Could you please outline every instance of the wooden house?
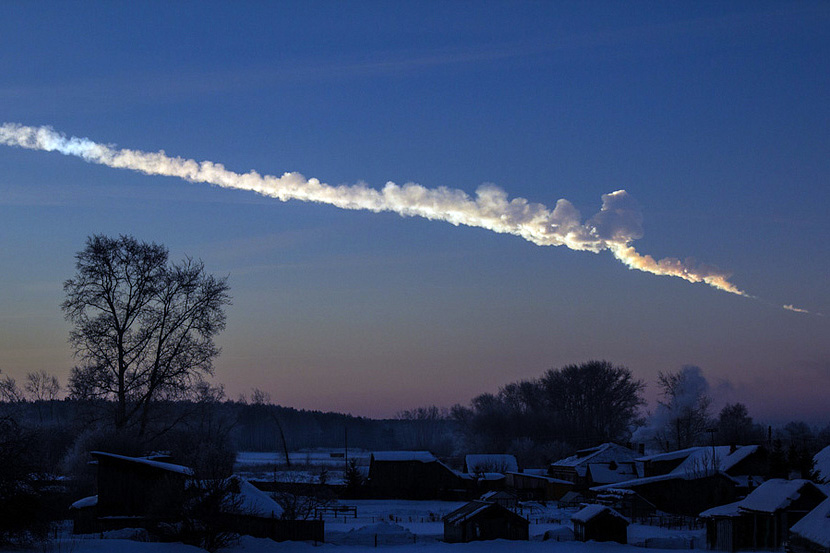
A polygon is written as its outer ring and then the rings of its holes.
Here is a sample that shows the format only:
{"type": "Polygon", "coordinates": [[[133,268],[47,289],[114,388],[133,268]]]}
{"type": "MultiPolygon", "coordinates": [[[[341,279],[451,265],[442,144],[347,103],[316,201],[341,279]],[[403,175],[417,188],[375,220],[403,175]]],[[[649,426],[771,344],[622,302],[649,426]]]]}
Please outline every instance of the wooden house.
{"type": "Polygon", "coordinates": [[[830,499],[826,499],[791,527],[789,537],[786,543],[786,552],[791,553],[830,553],[830,499]]]}
{"type": "Polygon", "coordinates": [[[540,473],[530,469],[526,469],[522,472],[508,472],[506,475],[506,487],[516,491],[520,498],[528,500],[547,501],[551,501],[558,500],[574,489],[574,482],[554,478],[547,476],[543,468],[540,473]]]}
{"type": "Polygon", "coordinates": [[[443,517],[444,529],[444,541],[451,543],[468,542],[482,540],[504,539],[513,540],[529,540],[529,521],[510,510],[496,503],[476,500],[469,503],[443,517]]]}
{"type": "Polygon", "coordinates": [[[630,521],[611,508],[604,505],[593,504],[585,506],[571,517],[574,529],[574,535],[577,541],[613,541],[623,544],[627,544],[627,529],[630,521]]]}
{"type": "Polygon", "coordinates": [[[742,500],[706,510],[699,515],[706,520],[707,542],[712,549],[731,551],[746,549],[759,550],[772,550],[780,548],[788,538],[791,527],[827,499],[827,495],[818,487],[810,481],[800,479],[796,480],[771,479],[762,484],[742,500]]]}
{"type": "Polygon", "coordinates": [[[613,443],[606,443],[598,446],[581,450],[569,457],[562,459],[551,464],[548,471],[549,476],[561,480],[572,482],[576,490],[586,489],[592,486],[627,480],[636,476],[635,469],[635,460],[639,453],[632,449],[613,443]]]}
{"type": "Polygon", "coordinates": [[[516,510],[518,507],[518,496],[514,492],[506,490],[502,490],[498,491],[491,491],[482,495],[480,499],[482,501],[496,503],[511,510],[516,510]]]}
{"type": "Polygon", "coordinates": [[[657,509],[668,513],[694,516],[706,509],[736,500],[739,487],[738,481],[723,473],[719,472],[713,474],[699,473],[674,473],[658,476],[639,478],[624,482],[591,488],[591,491],[597,494],[605,494],[617,490],[633,490],[643,499],[657,509]]]}
{"type": "Polygon", "coordinates": [[[401,499],[447,499],[466,495],[468,484],[459,473],[455,472],[429,452],[423,451],[389,451],[372,453],[370,457],[368,484],[371,494],[376,498],[401,499]]]}
{"type": "Polygon", "coordinates": [[[85,498],[74,503],[71,508],[73,516],[75,533],[85,533],[134,526],[146,527],[158,521],[174,517],[180,512],[185,496],[186,481],[193,476],[190,468],[157,460],[151,457],[131,457],[102,452],[90,452],[97,467],[97,495],[85,498]]]}
{"type": "Polygon", "coordinates": [[[194,479],[191,468],[157,460],[152,457],[130,457],[102,452],[91,452],[97,466],[97,495],[77,500],[70,508],[73,519],[73,533],[94,533],[129,527],[141,527],[153,532],[182,520],[183,510],[188,503],[213,494],[221,494],[217,512],[209,513],[210,519],[201,521],[229,532],[270,538],[277,541],[290,540],[305,540],[324,541],[324,521],[282,520],[283,508],[272,499],[243,478],[234,476],[224,480],[208,481],[194,479]]]}

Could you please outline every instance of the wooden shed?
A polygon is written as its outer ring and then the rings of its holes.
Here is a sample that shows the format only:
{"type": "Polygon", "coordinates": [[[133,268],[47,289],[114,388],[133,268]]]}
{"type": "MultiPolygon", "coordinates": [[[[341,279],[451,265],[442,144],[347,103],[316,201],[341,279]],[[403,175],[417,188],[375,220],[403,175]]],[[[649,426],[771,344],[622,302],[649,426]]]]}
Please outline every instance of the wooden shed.
{"type": "Polygon", "coordinates": [[[629,522],[626,518],[611,508],[604,505],[593,504],[586,506],[571,517],[574,528],[574,534],[576,539],[583,542],[591,540],[598,541],[613,541],[623,544],[627,544],[627,529],[629,522]]]}
{"type": "Polygon", "coordinates": [[[425,451],[389,451],[371,453],[368,481],[370,492],[376,498],[401,499],[446,499],[466,493],[466,484],[460,476],[430,453],[425,451]]]}
{"type": "Polygon", "coordinates": [[[827,499],[791,527],[789,539],[786,544],[787,553],[830,553],[830,499],[827,499]]]}
{"type": "Polygon", "coordinates": [[[496,503],[476,500],[469,503],[443,517],[444,527],[444,542],[455,543],[498,539],[519,540],[529,540],[529,521],[510,510],[496,503]]]}
{"type": "Polygon", "coordinates": [[[790,528],[827,499],[827,495],[818,487],[810,481],[799,479],[794,480],[772,479],[759,486],[743,500],[707,510],[699,515],[707,521],[707,542],[710,548],[725,551],[733,551],[745,549],[760,550],[778,550],[789,537],[790,528]]]}

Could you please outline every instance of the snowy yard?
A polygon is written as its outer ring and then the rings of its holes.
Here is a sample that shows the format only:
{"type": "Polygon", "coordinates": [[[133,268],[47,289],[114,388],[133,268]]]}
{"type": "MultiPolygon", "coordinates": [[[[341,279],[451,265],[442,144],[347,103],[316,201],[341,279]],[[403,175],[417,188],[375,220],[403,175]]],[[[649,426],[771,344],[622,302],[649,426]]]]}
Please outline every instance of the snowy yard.
{"type": "MultiPolygon", "coordinates": [[[[463,544],[447,544],[442,542],[443,528],[441,517],[461,506],[463,502],[387,500],[351,500],[341,504],[357,507],[357,516],[326,517],[326,544],[291,542],[278,543],[267,539],[242,537],[237,544],[225,549],[222,553],[281,553],[302,552],[315,553],[328,552],[359,553],[386,549],[393,553],[506,553],[515,551],[525,553],[644,553],[644,548],[635,546],[593,542],[583,543],[570,540],[557,542],[555,536],[567,536],[571,528],[570,517],[575,510],[533,503],[524,505],[523,515],[531,520],[530,531],[531,540],[526,542],[501,540],[463,544]],[[546,533],[552,537],[547,542],[542,539],[546,533]]],[[[103,553],[113,551],[120,553],[195,553],[201,549],[181,544],[151,543],[121,539],[76,538],[66,535],[49,546],[37,548],[44,553],[103,553]]],[[[704,549],[705,543],[703,530],[676,530],[633,524],[629,528],[629,543],[649,544],[648,553],[658,553],[688,548],[693,538],[696,549],[704,549]]],[[[111,533],[112,538],[118,538],[124,534],[111,533]]]]}

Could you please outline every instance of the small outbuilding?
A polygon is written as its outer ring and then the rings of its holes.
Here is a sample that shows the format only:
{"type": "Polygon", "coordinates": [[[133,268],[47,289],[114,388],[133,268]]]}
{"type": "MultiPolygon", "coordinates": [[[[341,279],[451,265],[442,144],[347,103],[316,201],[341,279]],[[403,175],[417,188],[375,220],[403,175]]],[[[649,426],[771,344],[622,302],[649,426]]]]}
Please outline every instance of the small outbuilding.
{"type": "Polygon", "coordinates": [[[571,517],[574,528],[574,533],[576,540],[585,542],[590,540],[599,541],[613,541],[623,544],[627,544],[627,530],[629,522],[626,518],[612,508],[604,505],[593,504],[585,506],[571,517]]]}
{"type": "Polygon", "coordinates": [[[501,490],[499,491],[491,491],[486,493],[481,496],[480,500],[488,502],[496,503],[506,508],[513,510],[518,509],[518,496],[510,490],[501,490]]]}
{"type": "Polygon", "coordinates": [[[734,551],[743,549],[762,550],[778,550],[789,537],[790,528],[825,501],[828,497],[820,488],[810,481],[801,479],[792,480],[772,479],[759,486],[743,500],[707,510],[699,515],[706,520],[707,541],[710,548],[719,550],[734,551]]]}
{"type": "Polygon", "coordinates": [[[529,520],[496,503],[477,500],[469,503],[443,517],[444,529],[444,541],[450,543],[464,543],[473,541],[501,539],[516,540],[529,540],[529,520]]]}
{"type": "Polygon", "coordinates": [[[786,545],[787,553],[830,553],[830,499],[827,499],[791,527],[789,540],[786,545]]]}

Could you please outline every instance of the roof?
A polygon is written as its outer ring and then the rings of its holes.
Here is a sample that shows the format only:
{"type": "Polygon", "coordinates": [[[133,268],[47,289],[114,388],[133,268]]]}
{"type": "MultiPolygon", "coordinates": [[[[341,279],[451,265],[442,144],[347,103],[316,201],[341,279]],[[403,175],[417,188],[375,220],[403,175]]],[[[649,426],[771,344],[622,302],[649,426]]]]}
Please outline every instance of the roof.
{"type": "Polygon", "coordinates": [[[605,505],[591,504],[586,506],[574,514],[571,518],[572,521],[582,522],[585,523],[601,515],[606,513],[611,516],[624,520],[627,524],[628,521],[625,517],[613,509],[605,505]]]}
{"type": "Polygon", "coordinates": [[[698,472],[715,469],[721,471],[727,471],[749,456],[758,451],[759,446],[753,445],[751,446],[738,446],[734,448],[730,446],[698,446],[665,453],[646,456],[637,458],[637,462],[662,462],[683,459],[678,466],[667,474],[680,474],[692,472],[698,472]]]}
{"type": "Polygon", "coordinates": [[[830,499],[826,499],[791,527],[791,532],[800,536],[825,548],[830,548],[830,499]]]}
{"type": "Polygon", "coordinates": [[[571,456],[552,463],[553,467],[587,467],[587,463],[611,462],[632,461],[637,457],[638,453],[631,449],[609,442],[598,446],[581,450],[571,456]]]}
{"type": "Polygon", "coordinates": [[[618,488],[630,488],[660,482],[675,480],[694,480],[716,476],[732,481],[736,485],[740,483],[734,478],[724,472],[710,473],[699,473],[689,472],[676,474],[673,470],[671,473],[651,477],[637,478],[621,482],[592,487],[591,490],[596,492],[612,490],[618,488]]]}
{"type": "Polygon", "coordinates": [[[551,477],[536,473],[537,472],[530,472],[526,470],[525,472],[511,472],[507,473],[507,474],[541,480],[551,483],[562,484],[572,486],[575,484],[570,481],[551,477]]]}
{"type": "Polygon", "coordinates": [[[814,468],[818,475],[823,481],[830,482],[830,446],[827,446],[816,454],[813,459],[814,461],[814,468]]]}
{"type": "Polygon", "coordinates": [[[742,501],[740,506],[742,510],[769,513],[773,513],[779,510],[787,508],[790,504],[799,498],[805,487],[816,487],[812,482],[802,479],[790,480],[772,479],[765,482],[753,491],[742,501]]]}
{"type": "Polygon", "coordinates": [[[76,501],[70,505],[70,509],[82,509],[97,506],[98,500],[98,495],[92,495],[94,496],[89,496],[76,501]]]}
{"type": "Polygon", "coordinates": [[[471,454],[465,456],[465,464],[468,472],[477,472],[475,467],[480,467],[489,472],[514,472],[518,471],[518,464],[515,456],[506,454],[471,454]]]}
{"type": "Polygon", "coordinates": [[[503,513],[507,516],[519,519],[527,522],[527,520],[496,503],[477,500],[473,500],[452,512],[444,516],[442,520],[446,523],[454,525],[462,523],[490,509],[494,509],[503,513]]]}
{"type": "Polygon", "coordinates": [[[827,496],[822,490],[810,481],[802,479],[793,480],[771,479],[762,484],[743,499],[737,502],[712,508],[699,514],[703,518],[740,516],[744,512],[774,513],[779,510],[784,509],[799,498],[806,488],[811,487],[827,496]]]}
{"type": "Polygon", "coordinates": [[[700,513],[699,517],[706,518],[733,517],[740,516],[741,512],[740,509],[741,501],[735,502],[715,507],[709,509],[700,513]]]}
{"type": "Polygon", "coordinates": [[[238,482],[239,488],[239,492],[234,494],[234,503],[238,503],[238,508],[243,514],[266,518],[280,518],[285,510],[280,505],[264,492],[258,489],[246,479],[240,476],[236,475],[231,477],[238,482]]]}
{"type": "Polygon", "coordinates": [[[504,490],[494,491],[496,490],[485,493],[481,496],[480,500],[485,501],[495,501],[499,499],[505,499],[516,500],[518,495],[510,491],[504,490]]]}
{"type": "Polygon", "coordinates": [[[371,453],[372,457],[375,461],[386,462],[398,462],[415,461],[425,463],[437,461],[437,458],[431,453],[427,451],[378,451],[371,453]]]}
{"type": "Polygon", "coordinates": [[[157,461],[143,457],[132,457],[98,451],[89,452],[93,457],[113,459],[141,465],[169,472],[181,474],[189,476],[193,475],[193,471],[190,467],[157,461]]]}

